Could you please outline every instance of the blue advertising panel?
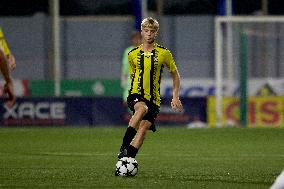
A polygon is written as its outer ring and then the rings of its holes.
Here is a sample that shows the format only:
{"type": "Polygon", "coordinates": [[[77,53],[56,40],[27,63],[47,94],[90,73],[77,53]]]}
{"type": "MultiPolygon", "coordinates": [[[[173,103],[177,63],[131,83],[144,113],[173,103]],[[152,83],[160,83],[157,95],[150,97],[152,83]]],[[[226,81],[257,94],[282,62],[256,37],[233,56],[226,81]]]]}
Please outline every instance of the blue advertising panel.
{"type": "MultiPolygon", "coordinates": [[[[131,115],[128,110],[127,106],[123,103],[122,98],[118,97],[58,97],[60,98],[52,97],[42,97],[38,98],[18,98],[14,107],[9,108],[4,104],[4,99],[0,99],[0,126],[40,126],[49,125],[53,126],[68,125],[79,125],[90,126],[101,125],[105,126],[122,125],[127,125],[131,115]]],[[[207,122],[206,108],[207,104],[207,99],[202,97],[194,98],[190,98],[186,97],[181,99],[184,106],[184,112],[176,112],[172,110],[170,104],[171,98],[163,98],[159,114],[156,120],[156,124],[167,125],[177,125],[186,124],[197,121],[207,122]]]]}
{"type": "Polygon", "coordinates": [[[120,125],[125,123],[123,120],[123,116],[125,111],[127,112],[126,106],[125,108],[123,104],[122,98],[118,97],[96,97],[95,100],[94,106],[95,124],[98,125],[120,125]]]}
{"type": "Polygon", "coordinates": [[[184,108],[184,112],[176,112],[172,110],[171,105],[171,98],[163,98],[159,114],[156,121],[160,124],[177,124],[181,125],[188,124],[192,122],[199,121],[206,123],[207,121],[207,110],[206,112],[207,104],[207,99],[204,97],[195,97],[187,98],[189,97],[185,97],[180,99],[182,102],[184,108]]]}
{"type": "Polygon", "coordinates": [[[71,97],[67,98],[56,98],[52,97],[50,98],[17,98],[17,102],[12,108],[8,108],[5,104],[3,99],[0,100],[0,124],[3,126],[7,126],[12,125],[16,126],[27,125],[74,125],[94,125],[94,117],[93,110],[94,98],[82,98],[78,97],[74,98],[71,97]]]}

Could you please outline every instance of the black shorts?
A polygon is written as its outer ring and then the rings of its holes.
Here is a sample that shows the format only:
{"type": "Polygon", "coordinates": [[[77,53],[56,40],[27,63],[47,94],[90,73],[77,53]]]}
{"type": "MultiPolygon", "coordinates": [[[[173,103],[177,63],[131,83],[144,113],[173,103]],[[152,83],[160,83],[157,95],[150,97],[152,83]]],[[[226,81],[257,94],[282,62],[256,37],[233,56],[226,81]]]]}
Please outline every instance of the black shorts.
{"type": "Polygon", "coordinates": [[[152,123],[150,130],[152,130],[154,133],[156,130],[155,125],[154,123],[157,116],[159,112],[159,106],[149,101],[140,95],[138,94],[130,94],[127,98],[127,103],[129,108],[133,113],[133,114],[135,113],[134,106],[137,102],[145,102],[148,108],[148,112],[147,113],[142,119],[143,120],[147,120],[152,123]]]}

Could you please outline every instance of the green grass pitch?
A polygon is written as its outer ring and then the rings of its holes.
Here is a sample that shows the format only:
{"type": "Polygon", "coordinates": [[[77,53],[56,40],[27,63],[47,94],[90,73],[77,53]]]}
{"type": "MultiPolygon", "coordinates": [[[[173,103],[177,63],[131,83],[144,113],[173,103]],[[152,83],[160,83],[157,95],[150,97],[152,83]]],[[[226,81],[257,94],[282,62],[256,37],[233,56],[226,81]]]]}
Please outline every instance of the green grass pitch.
{"type": "Polygon", "coordinates": [[[260,189],[269,187],[284,168],[284,129],[278,128],[260,128],[256,129],[242,128],[200,129],[188,129],[180,127],[172,128],[160,127],[156,133],[149,132],[143,145],[136,158],[139,164],[138,174],[134,177],[115,177],[114,172],[116,161],[116,155],[121,143],[125,128],[105,127],[85,127],[81,128],[67,127],[62,128],[56,127],[48,127],[44,128],[0,128],[0,188],[152,188],[208,188],[213,189],[230,188],[253,188],[260,189]]]}

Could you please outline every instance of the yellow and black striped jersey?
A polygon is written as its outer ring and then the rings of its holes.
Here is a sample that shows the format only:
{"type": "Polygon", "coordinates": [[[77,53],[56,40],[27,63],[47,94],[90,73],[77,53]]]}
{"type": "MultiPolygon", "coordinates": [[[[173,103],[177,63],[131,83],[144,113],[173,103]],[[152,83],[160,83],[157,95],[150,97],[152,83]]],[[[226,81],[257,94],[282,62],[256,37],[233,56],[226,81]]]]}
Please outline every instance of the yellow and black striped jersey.
{"type": "Polygon", "coordinates": [[[4,37],[4,35],[2,30],[0,27],[0,49],[2,49],[2,50],[6,56],[10,54],[10,50],[4,37]]]}
{"type": "Polygon", "coordinates": [[[131,77],[132,77],[131,82],[131,87],[128,94],[140,94],[146,99],[160,107],[161,96],[160,98],[160,85],[164,67],[168,68],[169,72],[173,72],[177,69],[175,62],[171,53],[168,49],[160,45],[155,43],[154,45],[154,49],[150,52],[143,51],[141,45],[131,50],[128,54],[129,69],[131,77]]]}

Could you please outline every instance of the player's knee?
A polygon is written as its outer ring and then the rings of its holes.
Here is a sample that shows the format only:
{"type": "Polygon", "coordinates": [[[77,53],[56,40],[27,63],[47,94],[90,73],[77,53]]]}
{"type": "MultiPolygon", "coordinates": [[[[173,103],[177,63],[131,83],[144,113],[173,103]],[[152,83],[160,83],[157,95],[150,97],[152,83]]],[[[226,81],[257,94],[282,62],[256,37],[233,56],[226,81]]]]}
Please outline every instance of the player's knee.
{"type": "Polygon", "coordinates": [[[140,125],[139,130],[140,135],[139,135],[141,139],[144,139],[146,134],[148,130],[145,126],[141,126],[140,125]]]}
{"type": "Polygon", "coordinates": [[[146,115],[148,111],[148,107],[145,105],[143,105],[140,109],[141,112],[144,117],[146,115]]]}
{"type": "Polygon", "coordinates": [[[144,115],[148,112],[148,106],[145,104],[140,104],[137,108],[137,110],[135,111],[140,112],[144,115]]]}
{"type": "Polygon", "coordinates": [[[140,125],[139,129],[140,129],[145,132],[149,130],[152,124],[152,123],[147,120],[143,120],[140,125]]]}
{"type": "Polygon", "coordinates": [[[148,106],[146,104],[142,106],[143,108],[144,113],[146,114],[148,111],[148,106]]]}

